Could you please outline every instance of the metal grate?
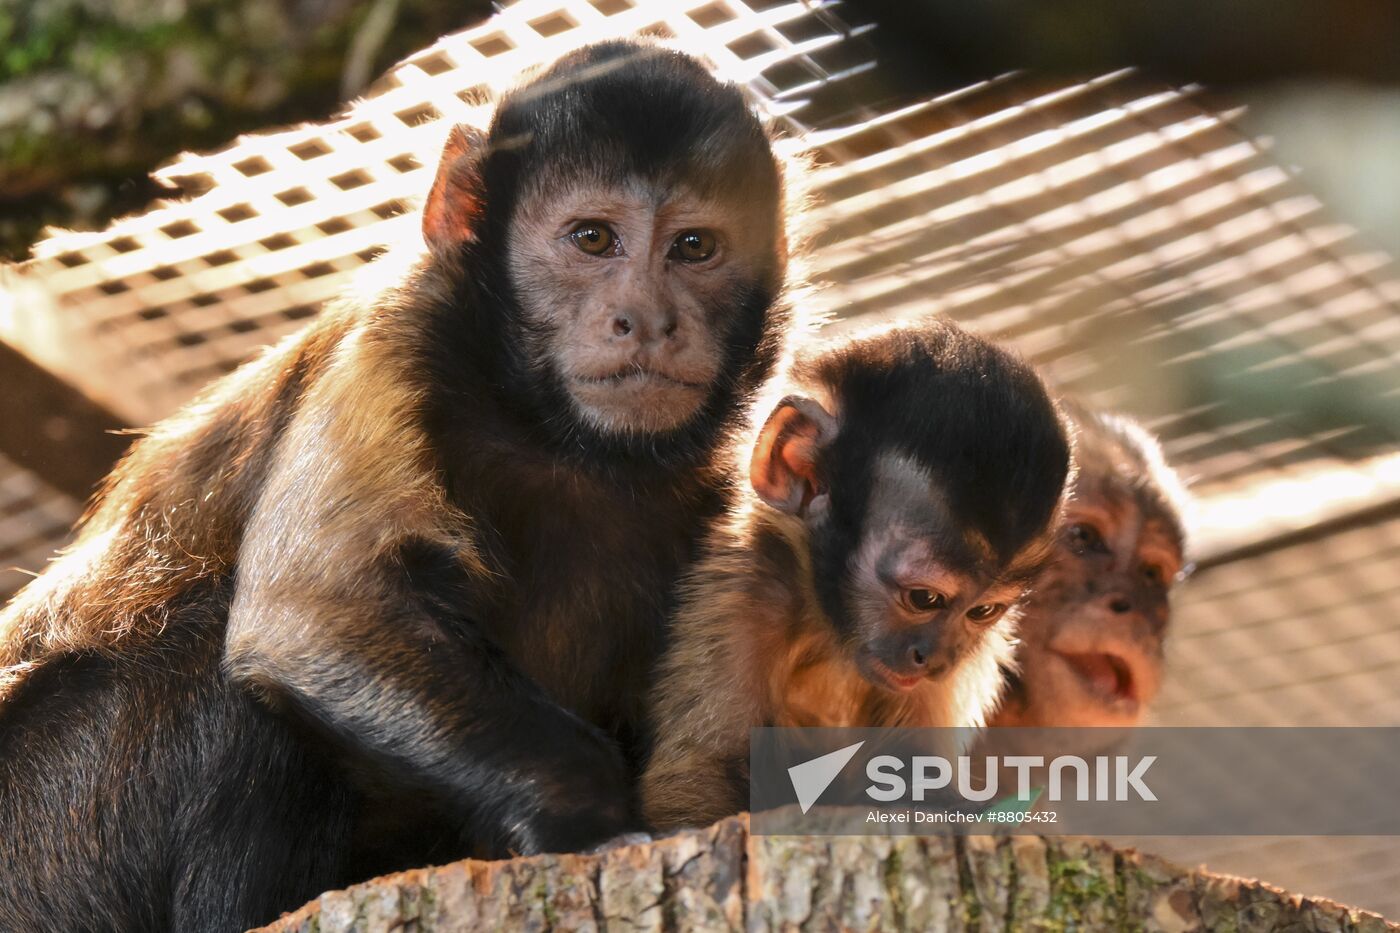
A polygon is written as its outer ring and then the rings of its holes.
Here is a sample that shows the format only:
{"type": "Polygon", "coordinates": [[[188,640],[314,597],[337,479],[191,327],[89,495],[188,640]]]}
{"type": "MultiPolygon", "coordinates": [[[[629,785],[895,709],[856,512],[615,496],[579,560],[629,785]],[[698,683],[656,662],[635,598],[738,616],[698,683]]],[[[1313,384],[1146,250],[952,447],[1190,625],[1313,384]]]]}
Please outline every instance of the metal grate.
{"type": "Polygon", "coordinates": [[[1340,463],[1392,448],[1400,438],[1400,277],[1391,258],[1363,246],[1352,231],[1328,221],[1322,207],[1223,115],[1205,111],[1189,92],[1152,87],[1122,73],[1067,87],[1041,88],[1013,80],[990,83],[896,112],[872,124],[818,136],[839,162],[820,177],[821,272],[832,283],[825,300],[843,315],[893,316],[937,310],[1017,345],[1065,388],[1140,415],[1163,437],[1170,455],[1207,492],[1319,460],[1340,463]]]}
{"type": "Polygon", "coordinates": [[[1350,726],[1400,724],[1400,579],[1394,570],[1400,562],[1400,517],[1365,524],[1204,572],[1182,589],[1174,618],[1168,666],[1170,674],[1156,711],[1162,725],[1350,726]]]}

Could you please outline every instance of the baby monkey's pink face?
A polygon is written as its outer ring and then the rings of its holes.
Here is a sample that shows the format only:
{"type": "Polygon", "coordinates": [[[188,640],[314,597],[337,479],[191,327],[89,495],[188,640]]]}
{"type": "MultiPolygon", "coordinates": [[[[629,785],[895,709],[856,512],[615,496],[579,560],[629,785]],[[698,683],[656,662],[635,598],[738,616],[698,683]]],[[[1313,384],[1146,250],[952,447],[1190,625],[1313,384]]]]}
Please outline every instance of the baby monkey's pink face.
{"type": "Polygon", "coordinates": [[[937,482],[912,459],[887,453],[876,460],[870,501],[846,587],[856,662],[863,675],[874,685],[895,692],[912,690],[926,679],[945,677],[970,657],[984,649],[1006,654],[1020,604],[1049,551],[1049,537],[1036,538],[1009,560],[999,560],[983,536],[955,521],[937,482]]]}
{"type": "Polygon", "coordinates": [[[1121,491],[1095,484],[1093,475],[1082,477],[1059,534],[1057,559],[1038,583],[1021,619],[1018,681],[993,724],[1012,726],[1055,726],[1122,727],[1138,725],[1160,686],[1163,668],[1163,647],[1170,614],[1168,593],[1182,572],[1182,547],[1170,521],[1121,491]]]}

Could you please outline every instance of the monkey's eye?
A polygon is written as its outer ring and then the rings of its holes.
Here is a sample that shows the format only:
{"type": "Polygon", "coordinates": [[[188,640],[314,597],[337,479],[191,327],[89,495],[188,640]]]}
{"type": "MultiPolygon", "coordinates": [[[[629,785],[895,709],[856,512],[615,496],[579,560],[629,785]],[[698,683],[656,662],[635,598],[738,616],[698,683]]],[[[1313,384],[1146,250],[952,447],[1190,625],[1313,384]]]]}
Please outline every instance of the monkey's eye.
{"type": "Polygon", "coordinates": [[[1144,563],[1141,568],[1141,572],[1143,576],[1150,584],[1160,587],[1166,587],[1168,583],[1165,572],[1161,566],[1151,563],[1144,563]]]}
{"type": "Polygon", "coordinates": [[[569,234],[571,241],[582,251],[590,255],[598,256],[615,254],[618,246],[617,237],[607,225],[593,221],[586,221],[576,226],[569,234]]]}
{"type": "Polygon", "coordinates": [[[1074,523],[1068,527],[1067,534],[1071,549],[1077,554],[1084,554],[1092,551],[1105,552],[1107,548],[1101,534],[1093,525],[1086,523],[1074,523]]]}
{"type": "Polygon", "coordinates": [[[999,618],[1008,609],[1005,604],[994,603],[975,606],[967,611],[966,615],[968,619],[981,624],[987,624],[999,618]]]}
{"type": "Polygon", "coordinates": [[[703,230],[692,230],[681,233],[673,243],[671,253],[673,257],[683,262],[692,263],[702,262],[710,258],[715,252],[718,243],[713,233],[703,230]]]}
{"type": "Polygon", "coordinates": [[[939,592],[923,588],[915,588],[903,591],[902,600],[904,607],[915,613],[928,613],[946,608],[948,604],[946,596],[939,592]]]}

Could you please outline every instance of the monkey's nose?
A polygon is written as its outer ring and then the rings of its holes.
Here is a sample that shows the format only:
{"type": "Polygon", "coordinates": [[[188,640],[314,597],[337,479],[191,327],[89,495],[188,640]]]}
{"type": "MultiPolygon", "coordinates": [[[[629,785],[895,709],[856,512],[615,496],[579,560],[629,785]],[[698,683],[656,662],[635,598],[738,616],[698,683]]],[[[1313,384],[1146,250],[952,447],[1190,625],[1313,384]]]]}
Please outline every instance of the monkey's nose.
{"type": "Polygon", "coordinates": [[[908,663],[907,671],[911,675],[921,675],[929,677],[941,677],[947,668],[946,660],[939,660],[936,656],[936,646],[930,641],[921,640],[908,647],[905,657],[908,663]]]}
{"type": "Polygon", "coordinates": [[[613,341],[640,347],[671,343],[677,340],[678,324],[677,315],[662,310],[652,311],[627,310],[613,313],[607,325],[613,341]]]}
{"type": "Polygon", "coordinates": [[[911,640],[906,651],[906,657],[909,663],[916,669],[923,670],[927,668],[933,660],[937,647],[937,635],[932,630],[918,635],[911,640]]]}
{"type": "Polygon", "coordinates": [[[1109,607],[1111,611],[1117,614],[1125,614],[1133,610],[1133,606],[1132,601],[1127,597],[1118,593],[1109,599],[1109,607]]]}

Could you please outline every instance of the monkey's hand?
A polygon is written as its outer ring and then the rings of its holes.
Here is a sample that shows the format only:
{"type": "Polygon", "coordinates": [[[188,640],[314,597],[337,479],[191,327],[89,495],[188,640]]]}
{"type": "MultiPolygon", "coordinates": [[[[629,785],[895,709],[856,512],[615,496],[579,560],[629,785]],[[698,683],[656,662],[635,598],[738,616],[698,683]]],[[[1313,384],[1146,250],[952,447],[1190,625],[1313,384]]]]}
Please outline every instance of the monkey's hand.
{"type": "MultiPolygon", "coordinates": [[[[238,625],[227,649],[226,664],[234,680],[279,698],[281,705],[306,718],[385,786],[429,792],[459,820],[462,852],[487,856],[576,851],[640,827],[632,812],[628,770],[618,748],[596,729],[554,704],[527,678],[512,669],[502,653],[484,640],[423,638],[433,621],[416,613],[394,612],[386,600],[378,624],[358,622],[358,630],[328,628],[324,617],[295,627],[300,636],[289,634],[289,627],[260,625],[252,632],[238,625]]],[[[393,602],[412,605],[412,598],[404,594],[393,602]]]]}
{"type": "MultiPolygon", "coordinates": [[[[552,702],[483,634],[459,621],[444,632],[420,597],[405,589],[392,596],[391,580],[380,574],[385,597],[363,603],[352,624],[330,609],[346,603],[346,594],[318,593],[298,599],[269,599],[254,585],[246,596],[257,598],[257,610],[241,595],[235,600],[225,664],[233,680],[279,698],[281,705],[308,719],[381,784],[414,792],[428,791],[459,821],[462,853],[486,856],[576,851],[640,827],[632,812],[629,772],[617,746],[595,728],[552,702]]],[[[357,595],[363,599],[368,570],[357,575],[357,595]]]]}

